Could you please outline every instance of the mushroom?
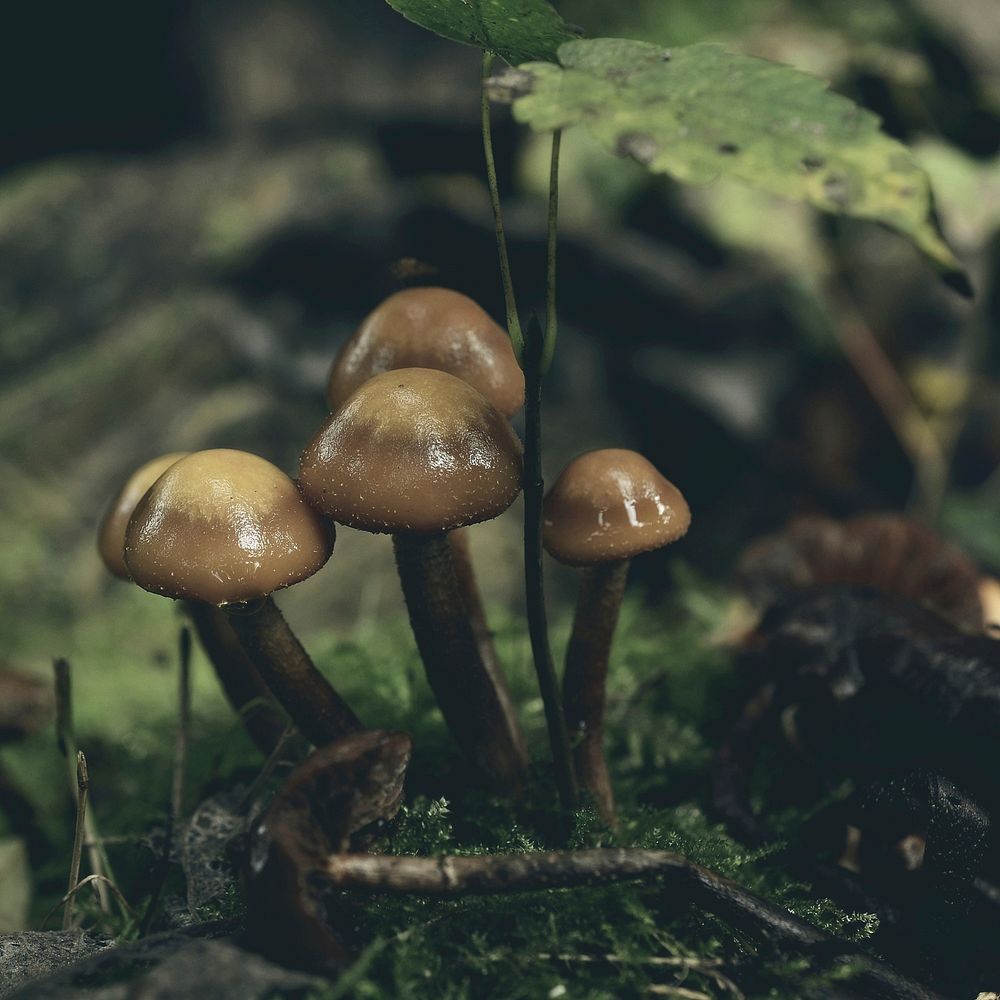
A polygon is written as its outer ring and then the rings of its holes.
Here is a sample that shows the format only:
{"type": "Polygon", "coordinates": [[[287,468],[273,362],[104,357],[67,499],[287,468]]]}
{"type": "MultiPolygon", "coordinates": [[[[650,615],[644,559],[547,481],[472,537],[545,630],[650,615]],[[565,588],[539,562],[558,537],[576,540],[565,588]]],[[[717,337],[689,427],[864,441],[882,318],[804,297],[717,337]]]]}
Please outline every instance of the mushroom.
{"type": "Polygon", "coordinates": [[[335,412],[354,391],[375,375],[400,368],[421,367],[445,371],[472,385],[501,413],[509,417],[523,406],[525,395],[524,376],[514,356],[507,333],[472,299],[456,291],[437,287],[405,289],[388,297],[367,316],[352,337],[341,348],[331,368],[326,395],[331,412],[335,412]]]}
{"type": "Polygon", "coordinates": [[[583,567],[573,629],[567,652],[563,686],[564,711],[570,735],[580,737],[574,748],[574,764],[580,784],[590,791],[603,818],[613,824],[615,815],[614,795],[602,749],[606,679],[610,649],[632,557],[665,546],[684,535],[690,523],[690,511],[681,493],[640,454],[618,448],[588,452],[568,464],[545,497],[543,539],[546,550],[561,563],[583,567]]]}
{"type": "Polygon", "coordinates": [[[982,627],[984,632],[994,638],[1000,637],[1000,581],[991,576],[982,576],[979,581],[977,593],[982,609],[982,627]]]}
{"type": "MultiPolygon", "coordinates": [[[[273,698],[237,639],[224,612],[201,601],[183,601],[184,608],[192,622],[226,696],[253,741],[263,753],[269,754],[277,744],[284,727],[273,707],[273,698]]],[[[189,453],[167,453],[136,469],[108,505],[98,530],[98,551],[108,571],[123,580],[132,581],[124,559],[125,532],[129,521],[143,495],[164,472],[189,453]]]]}
{"type": "Polygon", "coordinates": [[[306,738],[318,746],[362,728],[355,714],[320,673],[286,623],[270,595],[277,590],[303,580],[322,568],[332,552],[336,533],[303,500],[293,482],[270,462],[245,452],[221,449],[195,452],[172,465],[140,499],[126,529],[124,559],[132,579],[144,589],[170,597],[225,607],[241,644],[268,687],[306,738]]]}
{"type": "MultiPolygon", "coordinates": [[[[331,412],[335,412],[359,386],[381,372],[402,368],[419,367],[446,371],[473,386],[503,415],[509,418],[523,406],[525,397],[524,374],[513,353],[508,334],[475,301],[462,293],[441,287],[419,287],[396,292],[378,305],[363,321],[355,333],[341,348],[331,367],[326,395],[331,412]]],[[[497,655],[473,567],[466,529],[450,531],[448,539],[461,597],[485,667],[490,673],[517,742],[523,749],[524,740],[509,693],[505,674],[497,655]]]]}
{"type": "Polygon", "coordinates": [[[521,444],[508,423],[477,390],[453,375],[431,369],[409,368],[385,372],[363,383],[322,427],[302,455],[299,480],[302,493],[317,510],[336,521],[371,532],[392,534],[400,578],[412,626],[430,684],[454,738],[494,789],[514,795],[522,788],[527,758],[494,678],[485,668],[459,593],[447,532],[497,516],[509,507],[521,489],[521,444]]]}

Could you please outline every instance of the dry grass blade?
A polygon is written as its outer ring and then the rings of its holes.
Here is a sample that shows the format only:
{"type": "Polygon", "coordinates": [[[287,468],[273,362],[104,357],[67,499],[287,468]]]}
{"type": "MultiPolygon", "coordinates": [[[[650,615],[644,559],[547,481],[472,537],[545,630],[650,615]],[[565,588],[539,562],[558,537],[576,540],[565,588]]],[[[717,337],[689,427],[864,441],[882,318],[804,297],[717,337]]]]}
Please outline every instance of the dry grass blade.
{"type": "Polygon", "coordinates": [[[77,795],[77,808],[68,887],[65,903],[62,928],[66,930],[72,928],[73,906],[75,899],[75,888],[79,882],[79,873],[85,826],[89,788],[89,778],[85,754],[78,750],[76,757],[77,795]]]}
{"type": "Polygon", "coordinates": [[[59,907],[65,905],[72,900],[79,891],[89,885],[101,886],[109,890],[115,898],[126,917],[133,921],[137,921],[137,915],[118,887],[104,875],[91,874],[76,883],[56,904],[46,915],[41,922],[40,929],[43,929],[59,907]]]}
{"type": "MultiPolygon", "coordinates": [[[[56,707],[56,731],[59,750],[67,761],[71,793],[76,801],[78,796],[77,748],[72,709],[72,695],[70,665],[66,659],[58,658],[54,663],[56,707]]],[[[84,831],[84,844],[87,848],[88,862],[93,873],[106,876],[109,883],[115,880],[107,855],[103,848],[97,825],[92,813],[88,811],[83,817],[84,831]]],[[[102,912],[110,913],[110,901],[103,882],[97,881],[97,893],[102,912]]]]}

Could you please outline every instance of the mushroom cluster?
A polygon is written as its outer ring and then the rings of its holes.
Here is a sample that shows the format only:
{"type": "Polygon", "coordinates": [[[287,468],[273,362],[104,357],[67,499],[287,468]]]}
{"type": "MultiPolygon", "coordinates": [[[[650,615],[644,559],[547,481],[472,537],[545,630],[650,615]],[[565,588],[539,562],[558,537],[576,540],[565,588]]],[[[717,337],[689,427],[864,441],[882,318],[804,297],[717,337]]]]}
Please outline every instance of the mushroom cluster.
{"type": "MultiPolygon", "coordinates": [[[[516,797],[524,788],[529,755],[483,608],[465,531],[506,511],[522,490],[522,445],[508,420],[525,402],[525,381],[506,334],[472,299],[445,288],[413,288],[392,295],[367,316],[332,364],[326,393],[331,413],[302,453],[297,482],[261,457],[225,449],[164,455],[137,470],[110,504],[100,529],[99,550],[110,572],[155,593],[183,601],[227,694],[262,750],[275,747],[279,705],[309,741],[320,747],[364,730],[357,716],[312,662],[273,602],[272,594],[316,573],[333,553],[336,523],[392,537],[399,575],[420,657],[446,724],[468,763],[493,791],[516,797]],[[249,714],[250,705],[273,706],[263,717],[249,714]]],[[[575,757],[577,775],[609,822],[614,822],[614,800],[601,747],[605,675],[629,558],[682,536],[690,518],[682,496],[646,460],[632,452],[609,450],[583,455],[568,466],[545,500],[545,546],[557,559],[586,568],[564,676],[565,718],[578,740],[575,757]]]]}

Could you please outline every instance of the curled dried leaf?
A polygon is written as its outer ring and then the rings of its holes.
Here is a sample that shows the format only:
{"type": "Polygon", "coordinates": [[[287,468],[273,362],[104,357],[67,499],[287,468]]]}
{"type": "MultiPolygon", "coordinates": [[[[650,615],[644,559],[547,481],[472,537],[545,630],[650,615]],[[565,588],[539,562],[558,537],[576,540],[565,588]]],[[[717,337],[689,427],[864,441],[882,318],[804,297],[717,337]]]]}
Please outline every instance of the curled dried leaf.
{"type": "Polygon", "coordinates": [[[292,773],[279,790],[263,818],[251,834],[247,879],[248,931],[257,949],[285,963],[308,970],[329,971],[342,966],[350,957],[349,949],[328,919],[322,880],[316,876],[324,869],[329,855],[352,847],[352,839],[395,816],[402,802],[404,777],[411,753],[411,740],[404,732],[367,731],[353,734],[318,749],[292,773]]]}
{"type": "Polygon", "coordinates": [[[818,515],[795,518],[785,530],[757,541],[743,554],[737,570],[741,582],[754,604],[762,609],[793,590],[817,586],[853,585],[868,586],[917,602],[968,632],[982,632],[983,614],[978,591],[980,574],[968,555],[921,523],[896,514],[867,514],[841,521],[818,515]]]}

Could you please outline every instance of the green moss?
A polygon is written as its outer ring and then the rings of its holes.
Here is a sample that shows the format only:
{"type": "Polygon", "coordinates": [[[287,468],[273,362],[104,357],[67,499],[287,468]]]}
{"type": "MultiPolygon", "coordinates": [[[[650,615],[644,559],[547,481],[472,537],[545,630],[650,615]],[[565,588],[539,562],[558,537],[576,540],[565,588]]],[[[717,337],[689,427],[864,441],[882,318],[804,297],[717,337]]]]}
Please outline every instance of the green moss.
{"type": "MultiPolygon", "coordinates": [[[[807,969],[797,962],[767,963],[736,930],[651,882],[438,901],[414,897],[375,899],[350,923],[359,958],[348,974],[314,997],[506,998],[560,996],[597,998],[646,995],[651,985],[678,985],[713,996],[728,996],[725,975],[736,975],[747,996],[801,997],[807,969]]],[[[669,607],[650,610],[633,598],[624,609],[609,679],[609,756],[621,807],[621,830],[612,834],[589,806],[578,812],[568,846],[582,848],[615,844],[679,851],[840,936],[862,940],[874,931],[871,919],[845,913],[781,870],[777,849],[746,850],[705,814],[712,745],[705,733],[719,723],[733,673],[728,654],[707,640],[722,618],[726,595],[683,573],[669,607]]],[[[392,853],[429,855],[522,852],[568,845],[559,837],[548,770],[544,721],[520,621],[498,619],[498,640],[537,764],[528,798],[516,808],[455,782],[461,764],[436,711],[405,620],[387,622],[348,643],[332,635],[313,635],[306,641],[320,665],[371,726],[404,728],[414,736],[416,751],[408,780],[411,797],[381,849],[392,853]]],[[[164,826],[171,774],[176,704],[175,645],[178,623],[170,604],[122,587],[74,632],[75,708],[81,743],[90,756],[94,808],[123,889],[140,913],[148,900],[149,832],[164,826]]],[[[194,709],[187,803],[252,777],[262,762],[223,703],[207,664],[197,655],[194,667],[194,709]]],[[[62,893],[72,825],[65,776],[50,730],[4,755],[34,799],[56,851],[38,874],[37,916],[45,912],[62,893]]],[[[202,917],[239,913],[239,895],[232,892],[202,909],[202,917]]],[[[557,654],[567,635],[571,609],[554,612],[557,654]]],[[[169,892],[184,893],[178,870],[172,869],[169,892]]],[[[80,901],[89,923],[99,921],[91,903],[80,901]]]]}

